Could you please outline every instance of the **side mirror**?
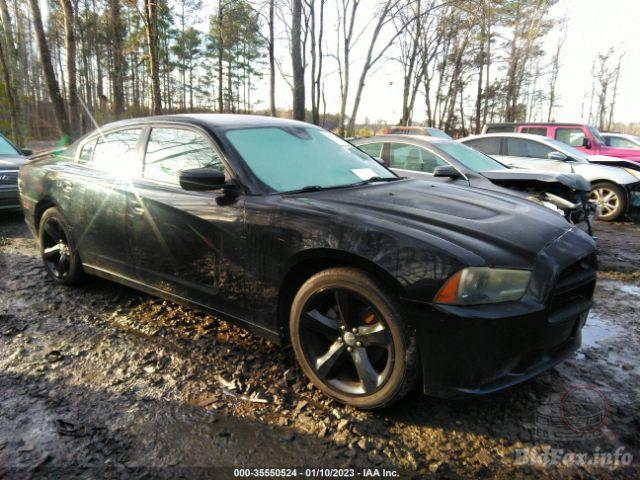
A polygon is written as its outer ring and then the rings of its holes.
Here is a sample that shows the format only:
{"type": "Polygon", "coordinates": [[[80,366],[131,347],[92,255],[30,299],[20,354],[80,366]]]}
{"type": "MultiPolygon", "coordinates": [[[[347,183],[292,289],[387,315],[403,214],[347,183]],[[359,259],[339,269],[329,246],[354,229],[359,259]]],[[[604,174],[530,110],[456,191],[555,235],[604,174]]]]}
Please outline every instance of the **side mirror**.
{"type": "Polygon", "coordinates": [[[551,160],[561,161],[565,161],[569,159],[569,157],[561,152],[557,151],[553,151],[548,153],[547,158],[551,160]]]}
{"type": "Polygon", "coordinates": [[[34,152],[30,149],[21,149],[21,154],[25,156],[31,156],[33,153],[34,152]]]}
{"type": "Polygon", "coordinates": [[[446,177],[454,179],[458,178],[461,176],[459,171],[454,167],[450,165],[446,165],[442,166],[439,166],[434,169],[433,176],[436,177],[446,177]]]}
{"type": "Polygon", "coordinates": [[[586,137],[585,136],[582,140],[582,147],[589,149],[591,149],[591,144],[590,140],[586,137]]]}
{"type": "Polygon", "coordinates": [[[195,168],[181,171],[179,175],[179,182],[182,188],[186,190],[197,191],[216,190],[224,188],[226,186],[224,173],[218,170],[211,168],[195,168]]]}

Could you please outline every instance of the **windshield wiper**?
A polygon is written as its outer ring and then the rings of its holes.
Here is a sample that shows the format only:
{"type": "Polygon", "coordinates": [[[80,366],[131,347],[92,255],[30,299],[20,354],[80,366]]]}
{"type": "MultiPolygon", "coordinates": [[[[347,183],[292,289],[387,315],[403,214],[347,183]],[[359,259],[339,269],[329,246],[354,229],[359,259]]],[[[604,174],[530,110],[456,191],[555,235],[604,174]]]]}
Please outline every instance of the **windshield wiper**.
{"type": "Polygon", "coordinates": [[[362,181],[355,184],[356,185],[363,185],[375,182],[388,182],[400,180],[404,178],[405,177],[384,177],[374,176],[362,181]]]}

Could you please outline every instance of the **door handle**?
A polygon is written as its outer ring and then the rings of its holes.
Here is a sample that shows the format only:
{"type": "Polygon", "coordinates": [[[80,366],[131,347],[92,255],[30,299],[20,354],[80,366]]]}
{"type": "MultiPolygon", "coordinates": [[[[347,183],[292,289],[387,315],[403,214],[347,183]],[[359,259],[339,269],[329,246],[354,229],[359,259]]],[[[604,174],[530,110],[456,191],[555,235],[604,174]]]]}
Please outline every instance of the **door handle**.
{"type": "Polygon", "coordinates": [[[142,206],[138,205],[134,206],[132,206],[130,210],[132,214],[137,215],[143,215],[144,213],[144,209],[142,206]]]}

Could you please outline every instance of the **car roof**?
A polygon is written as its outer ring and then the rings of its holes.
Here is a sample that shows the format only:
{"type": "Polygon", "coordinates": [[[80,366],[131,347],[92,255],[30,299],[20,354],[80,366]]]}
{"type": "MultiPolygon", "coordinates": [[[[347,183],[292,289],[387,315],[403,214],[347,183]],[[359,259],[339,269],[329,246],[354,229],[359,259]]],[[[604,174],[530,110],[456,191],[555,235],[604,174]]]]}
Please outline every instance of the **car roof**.
{"type": "Polygon", "coordinates": [[[353,141],[369,140],[385,142],[395,141],[400,142],[410,140],[414,141],[414,143],[437,144],[450,143],[455,143],[455,141],[447,138],[420,135],[402,134],[385,134],[381,135],[376,135],[368,137],[361,137],[353,139],[353,141]]]}
{"type": "Polygon", "coordinates": [[[227,127],[281,127],[285,126],[292,127],[315,127],[312,125],[304,122],[288,119],[257,115],[235,114],[229,114],[191,113],[189,114],[176,114],[141,117],[123,120],[107,124],[102,128],[109,129],[140,125],[166,122],[187,124],[205,126],[212,128],[227,127]]]}
{"type": "Polygon", "coordinates": [[[487,124],[487,127],[510,126],[572,126],[589,126],[586,124],[581,123],[565,122],[508,122],[504,123],[491,123],[487,124]]]}
{"type": "Polygon", "coordinates": [[[463,142],[469,140],[485,138],[498,137],[507,137],[527,139],[542,142],[549,138],[542,135],[522,133],[510,132],[496,132],[494,133],[490,133],[475,135],[468,136],[461,139],[458,141],[463,142]]]}

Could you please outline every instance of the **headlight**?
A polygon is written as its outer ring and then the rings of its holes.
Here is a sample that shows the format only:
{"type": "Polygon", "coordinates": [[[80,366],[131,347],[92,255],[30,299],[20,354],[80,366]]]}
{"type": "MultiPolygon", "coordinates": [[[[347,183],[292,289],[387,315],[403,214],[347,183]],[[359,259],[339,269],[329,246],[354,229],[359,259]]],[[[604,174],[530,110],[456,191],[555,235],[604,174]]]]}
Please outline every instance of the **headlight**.
{"type": "Polygon", "coordinates": [[[472,305],[505,302],[519,299],[524,295],[532,273],[526,270],[503,269],[484,267],[468,267],[458,272],[448,279],[434,298],[434,302],[461,305],[472,305]]]}
{"type": "Polygon", "coordinates": [[[633,176],[639,179],[640,179],[640,171],[629,168],[624,168],[625,172],[626,171],[633,176]]]}

